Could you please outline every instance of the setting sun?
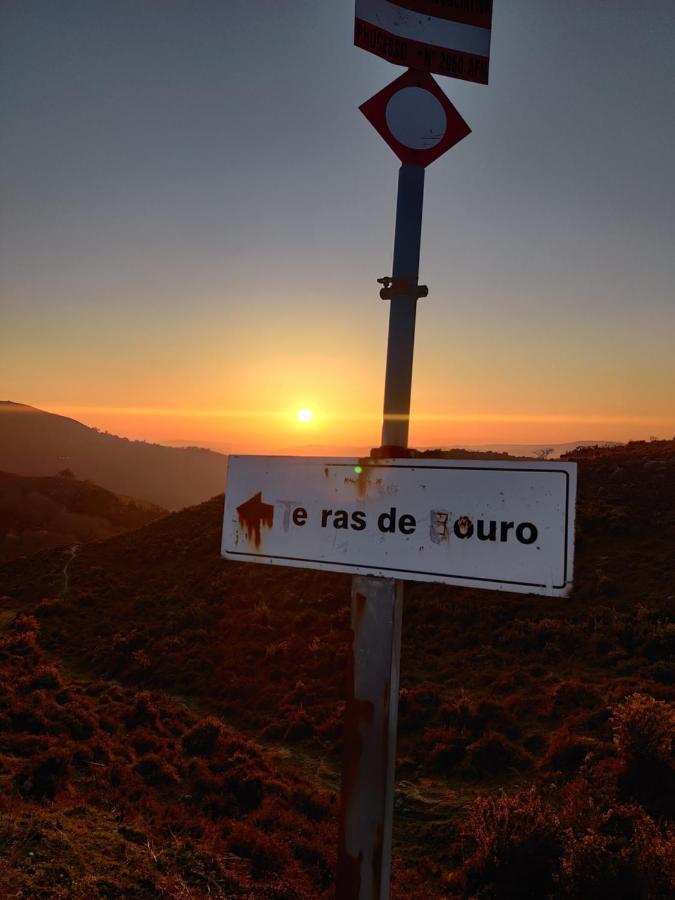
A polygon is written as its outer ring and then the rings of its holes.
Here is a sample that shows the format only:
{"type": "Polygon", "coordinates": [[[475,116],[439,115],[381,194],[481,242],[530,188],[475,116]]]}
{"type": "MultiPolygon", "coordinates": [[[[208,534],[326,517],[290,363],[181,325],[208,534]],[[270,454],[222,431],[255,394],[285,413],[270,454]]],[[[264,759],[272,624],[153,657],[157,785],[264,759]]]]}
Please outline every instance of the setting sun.
{"type": "Polygon", "coordinates": [[[308,408],[301,408],[297,413],[297,419],[302,423],[308,423],[313,420],[314,415],[313,411],[308,408]]]}

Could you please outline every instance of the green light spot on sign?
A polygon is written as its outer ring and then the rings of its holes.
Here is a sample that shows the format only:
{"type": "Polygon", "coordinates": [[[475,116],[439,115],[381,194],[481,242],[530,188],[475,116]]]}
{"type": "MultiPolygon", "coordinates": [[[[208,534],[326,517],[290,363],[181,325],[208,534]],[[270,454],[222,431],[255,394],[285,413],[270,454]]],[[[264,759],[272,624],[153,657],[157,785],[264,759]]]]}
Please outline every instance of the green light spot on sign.
{"type": "Polygon", "coordinates": [[[358,475],[359,475],[363,472],[363,468],[359,465],[357,465],[356,467],[355,465],[354,472],[358,475]]]}

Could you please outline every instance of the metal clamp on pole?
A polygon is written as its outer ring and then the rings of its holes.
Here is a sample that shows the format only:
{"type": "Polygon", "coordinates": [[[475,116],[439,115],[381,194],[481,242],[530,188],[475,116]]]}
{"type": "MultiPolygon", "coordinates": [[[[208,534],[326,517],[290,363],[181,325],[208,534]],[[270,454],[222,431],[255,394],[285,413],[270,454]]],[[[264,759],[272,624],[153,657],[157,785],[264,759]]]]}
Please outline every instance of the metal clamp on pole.
{"type": "Polygon", "coordinates": [[[424,285],[419,285],[416,278],[404,277],[391,277],[387,276],[377,279],[378,283],[384,286],[379,292],[382,300],[390,300],[396,297],[404,297],[414,299],[419,299],[427,297],[429,293],[428,287],[424,285]]]}

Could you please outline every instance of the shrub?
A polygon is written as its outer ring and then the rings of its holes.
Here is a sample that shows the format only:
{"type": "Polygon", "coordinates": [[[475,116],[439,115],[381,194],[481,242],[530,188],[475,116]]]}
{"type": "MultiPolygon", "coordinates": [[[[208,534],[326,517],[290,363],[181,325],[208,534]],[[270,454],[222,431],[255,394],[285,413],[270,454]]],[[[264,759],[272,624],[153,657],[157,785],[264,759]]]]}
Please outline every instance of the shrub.
{"type": "Polygon", "coordinates": [[[264,834],[259,830],[245,823],[237,823],[233,828],[229,838],[229,844],[232,851],[250,861],[252,876],[257,879],[272,875],[277,876],[281,874],[290,860],[290,853],[285,845],[264,834]]]}
{"type": "Polygon", "coordinates": [[[291,795],[291,801],[294,808],[298,811],[306,818],[313,822],[318,822],[326,820],[331,813],[325,798],[318,793],[300,788],[296,788],[291,795]]]}
{"type": "Polygon", "coordinates": [[[147,785],[154,787],[161,787],[178,784],[179,778],[174,768],[156,754],[148,754],[140,759],[133,768],[143,779],[147,785]]]}
{"type": "Polygon", "coordinates": [[[450,704],[444,704],[441,708],[441,716],[443,723],[447,726],[451,726],[460,729],[477,737],[481,734],[485,725],[485,719],[479,718],[477,706],[469,701],[466,697],[461,697],[457,702],[450,704]]]}
{"type": "Polygon", "coordinates": [[[0,661],[20,657],[28,661],[39,661],[42,657],[42,653],[38,643],[38,635],[39,627],[37,621],[32,617],[20,613],[14,620],[11,627],[11,631],[5,634],[0,634],[0,661]]]}
{"type": "Polygon", "coordinates": [[[663,834],[651,819],[638,806],[620,806],[605,812],[596,829],[591,829],[576,838],[570,833],[561,867],[560,880],[560,894],[575,900],[658,900],[672,895],[675,888],[675,835],[671,829],[663,834]]]}
{"type": "Polygon", "coordinates": [[[440,703],[439,691],[433,685],[423,684],[414,687],[401,689],[399,699],[399,726],[402,732],[412,731],[423,726],[436,716],[440,703]]]}
{"type": "Polygon", "coordinates": [[[672,659],[675,654],[675,623],[665,622],[658,622],[649,635],[642,649],[643,655],[650,660],[655,661],[672,659]]]}
{"type": "Polygon", "coordinates": [[[583,900],[622,900],[637,897],[631,884],[625,858],[613,851],[611,838],[596,832],[591,832],[569,842],[561,868],[561,892],[563,896],[583,900]]]}
{"type": "Polygon", "coordinates": [[[474,896],[478,889],[491,886],[499,891],[492,896],[541,899],[547,896],[553,887],[554,877],[562,851],[561,829],[555,812],[541,797],[534,787],[510,796],[483,796],[476,798],[463,828],[464,837],[476,848],[461,872],[465,884],[467,896],[474,896]]]}
{"type": "Polygon", "coordinates": [[[313,737],[316,731],[313,721],[303,708],[301,707],[294,712],[290,718],[289,723],[284,734],[284,739],[289,740],[301,740],[313,737]]]}
{"type": "Polygon", "coordinates": [[[649,696],[635,693],[614,710],[612,721],[614,743],[621,757],[624,769],[619,782],[621,796],[627,799],[637,799],[653,816],[672,815],[675,811],[675,764],[673,758],[673,746],[675,739],[675,709],[672,704],[657,700],[649,696]]]}
{"type": "Polygon", "coordinates": [[[65,607],[65,602],[60,598],[45,598],[38,603],[34,609],[34,614],[37,619],[45,619],[49,617],[57,617],[63,614],[65,607]]]}
{"type": "Polygon", "coordinates": [[[534,756],[540,756],[547,749],[547,740],[545,736],[538,732],[534,732],[526,737],[523,741],[523,746],[526,751],[534,756]]]}
{"type": "Polygon", "coordinates": [[[16,617],[13,623],[13,630],[18,634],[26,634],[39,632],[39,626],[37,620],[32,616],[21,613],[16,616],[16,617]]]}
{"type": "Polygon", "coordinates": [[[327,890],[333,881],[334,876],[332,859],[324,852],[307,840],[300,837],[295,837],[291,845],[291,851],[296,860],[313,872],[323,890],[327,890]]]}
{"type": "Polygon", "coordinates": [[[163,749],[163,743],[152,730],[142,728],[138,728],[130,737],[130,743],[136,753],[140,756],[151,754],[161,754],[163,749]]]}
{"type": "Polygon", "coordinates": [[[185,753],[191,756],[210,756],[214,753],[219,739],[223,733],[223,726],[221,722],[214,717],[208,717],[199,722],[183,736],[182,743],[183,749],[185,753]]]}
{"type": "Polygon", "coordinates": [[[661,833],[654,823],[647,816],[641,816],[636,823],[634,841],[636,853],[636,863],[644,896],[651,900],[659,900],[668,896],[675,896],[675,829],[671,827],[665,828],[665,833],[661,833]]]}
{"type": "Polygon", "coordinates": [[[345,704],[340,700],[317,727],[317,733],[320,738],[331,745],[336,752],[342,750],[342,742],[344,727],[344,716],[345,704]]]}
{"type": "Polygon", "coordinates": [[[649,764],[671,764],[675,731],[675,710],[672,705],[643,694],[634,693],[615,709],[611,720],[615,745],[623,757],[631,761],[649,764]]]}
{"type": "Polygon", "coordinates": [[[33,761],[14,777],[14,783],[23,795],[41,801],[54,799],[58,791],[66,785],[71,770],[71,756],[64,748],[52,748],[33,761]]]}
{"type": "Polygon", "coordinates": [[[67,729],[70,736],[77,741],[87,741],[93,736],[97,729],[97,722],[93,715],[84,707],[71,703],[64,712],[63,717],[63,722],[67,729]]]}
{"type": "Polygon", "coordinates": [[[592,739],[573,734],[564,726],[552,736],[547,752],[542,762],[542,768],[566,772],[571,772],[580,768],[589,753],[597,746],[597,742],[592,739]]]}
{"type": "Polygon", "coordinates": [[[265,790],[261,778],[249,775],[243,776],[237,774],[233,774],[224,780],[223,784],[225,789],[232,795],[242,812],[251,812],[259,807],[263,799],[265,790]]]}
{"type": "Polygon", "coordinates": [[[60,690],[63,686],[63,682],[61,679],[61,674],[55,666],[43,665],[45,666],[36,666],[31,675],[23,684],[23,694],[29,691],[50,690],[60,690]]]}
{"type": "Polygon", "coordinates": [[[576,681],[563,681],[553,687],[544,698],[542,705],[542,714],[547,717],[565,717],[575,713],[582,709],[590,709],[600,703],[601,698],[593,687],[576,681]]]}
{"type": "Polygon", "coordinates": [[[670,685],[675,684],[675,663],[671,660],[659,660],[649,667],[649,675],[653,680],[662,684],[670,685]]]}
{"type": "Polygon", "coordinates": [[[125,718],[125,723],[129,729],[145,726],[159,730],[159,712],[155,704],[151,695],[146,692],[141,692],[137,696],[133,707],[125,718]]]}
{"type": "Polygon", "coordinates": [[[490,731],[467,747],[467,759],[465,765],[468,771],[476,775],[501,773],[510,768],[523,768],[527,762],[527,758],[521,750],[500,733],[490,731]]]}
{"type": "Polygon", "coordinates": [[[522,730],[519,724],[510,712],[509,712],[500,704],[488,701],[483,701],[478,705],[477,714],[477,722],[484,723],[484,727],[497,731],[505,735],[511,740],[521,737],[522,730]]]}
{"type": "Polygon", "coordinates": [[[447,775],[451,774],[451,770],[464,759],[466,752],[466,747],[469,740],[463,735],[453,729],[440,728],[436,729],[427,729],[424,733],[423,740],[428,749],[428,755],[432,768],[447,775]]]}

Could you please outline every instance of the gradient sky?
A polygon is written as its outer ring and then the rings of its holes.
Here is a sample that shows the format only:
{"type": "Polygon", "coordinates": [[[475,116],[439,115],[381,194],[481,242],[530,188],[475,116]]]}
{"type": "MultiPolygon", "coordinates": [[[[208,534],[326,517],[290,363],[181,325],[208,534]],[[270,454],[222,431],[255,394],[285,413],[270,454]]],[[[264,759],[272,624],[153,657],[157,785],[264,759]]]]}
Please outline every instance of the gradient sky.
{"type": "MultiPolygon", "coordinates": [[[[81,421],[134,437],[214,443],[237,452],[273,451],[299,444],[378,443],[388,316],[374,279],[391,271],[397,160],[356,108],[403,71],[352,46],[353,2],[323,0],[0,0],[0,397],[75,416],[81,421]],[[318,413],[309,427],[293,419],[301,405],[318,413]]],[[[675,434],[675,175],[675,3],[671,0],[495,0],[490,86],[438,79],[474,133],[428,170],[421,275],[431,289],[418,314],[411,439],[416,446],[669,436],[675,434]]]]}

